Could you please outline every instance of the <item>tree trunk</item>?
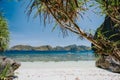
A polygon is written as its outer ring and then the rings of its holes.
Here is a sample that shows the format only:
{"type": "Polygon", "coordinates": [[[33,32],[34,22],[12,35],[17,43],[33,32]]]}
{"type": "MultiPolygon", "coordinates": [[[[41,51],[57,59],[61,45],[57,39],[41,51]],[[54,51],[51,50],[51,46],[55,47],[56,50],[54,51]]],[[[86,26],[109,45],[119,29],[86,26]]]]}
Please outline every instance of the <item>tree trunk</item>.
{"type": "MultiPolygon", "coordinates": [[[[71,3],[70,4],[67,0],[66,2],[67,4],[69,3],[70,5],[63,5],[66,3],[62,3],[62,5],[61,5],[55,1],[56,2],[56,6],[49,0],[48,1],[44,0],[41,2],[45,4],[41,4],[41,5],[45,6],[45,12],[44,10],[45,18],[46,20],[47,18],[47,16],[52,15],[53,18],[54,16],[54,19],[58,22],[61,27],[73,32],[74,33],[83,37],[89,41],[100,51],[102,52],[98,53],[97,54],[101,56],[101,59],[97,62],[99,63],[102,59],[102,62],[101,63],[105,61],[106,62],[108,62],[108,64],[113,63],[117,64],[115,63],[117,60],[118,64],[120,60],[120,54],[119,50],[115,50],[114,46],[108,43],[110,41],[106,39],[103,39],[103,42],[101,39],[101,42],[99,38],[99,40],[92,39],[94,38],[92,37],[80,29],[80,28],[75,21],[75,19],[77,16],[77,8],[81,8],[79,7],[78,6],[73,4],[74,6],[75,7],[70,7],[72,6],[71,3]],[[107,58],[106,55],[103,54],[107,54],[107,58]],[[66,9],[63,8],[66,7],[66,9]],[[110,62],[109,60],[110,57],[110,62]],[[62,20],[61,18],[62,16],[62,20]],[[110,52],[109,50],[110,48],[110,52]]],[[[31,6],[30,12],[31,12],[33,8],[35,5],[35,4],[38,5],[41,3],[36,4],[38,3],[34,2],[36,3],[31,6]]],[[[109,27],[111,27],[111,22],[110,23],[108,19],[107,23],[108,22],[109,27]]],[[[107,31],[106,29],[105,31],[107,31]]],[[[41,11],[40,12],[41,14],[41,11]]],[[[112,23],[113,24],[113,21],[112,23]]],[[[112,25],[113,26],[115,25],[112,25]]]]}
{"type": "MultiPolygon", "coordinates": [[[[71,26],[66,26],[68,25],[64,24],[64,22],[62,23],[58,18],[57,20],[56,16],[48,6],[47,3],[46,5],[49,10],[51,14],[59,24],[63,26],[63,28],[67,29],[68,30],[72,31],[72,32],[82,36],[92,43],[93,44],[100,50],[105,51],[104,47],[102,47],[104,46],[99,43],[101,42],[98,42],[94,39],[81,30],[79,26],[70,18],[66,12],[62,11],[58,11],[58,12],[62,12],[68,19],[71,24],[72,25],[73,25],[73,27],[71,26]]],[[[107,54],[109,54],[109,55],[113,56],[114,59],[120,61],[120,57],[115,55],[119,55],[115,53],[115,54],[111,52],[107,54]],[[111,54],[110,55],[110,53],[111,53],[111,54]]],[[[101,52],[103,53],[98,53],[101,54],[106,52],[101,52]]],[[[108,47],[107,45],[106,47],[108,47]]],[[[108,41],[107,40],[107,42],[108,42],[108,41]]],[[[117,53],[118,53],[118,52],[117,51],[117,53]]]]}

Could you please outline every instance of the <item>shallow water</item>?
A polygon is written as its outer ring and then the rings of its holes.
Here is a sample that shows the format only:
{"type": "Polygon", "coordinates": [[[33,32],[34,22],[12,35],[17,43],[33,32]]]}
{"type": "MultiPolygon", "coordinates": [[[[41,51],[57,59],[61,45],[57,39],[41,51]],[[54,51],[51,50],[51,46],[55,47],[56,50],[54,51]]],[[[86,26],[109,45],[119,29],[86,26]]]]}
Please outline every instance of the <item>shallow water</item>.
{"type": "Polygon", "coordinates": [[[90,60],[94,60],[95,58],[93,51],[89,50],[91,51],[9,51],[3,52],[5,53],[1,55],[4,56],[5,56],[15,59],[19,61],[77,61],[86,60],[84,61],[90,60]]]}

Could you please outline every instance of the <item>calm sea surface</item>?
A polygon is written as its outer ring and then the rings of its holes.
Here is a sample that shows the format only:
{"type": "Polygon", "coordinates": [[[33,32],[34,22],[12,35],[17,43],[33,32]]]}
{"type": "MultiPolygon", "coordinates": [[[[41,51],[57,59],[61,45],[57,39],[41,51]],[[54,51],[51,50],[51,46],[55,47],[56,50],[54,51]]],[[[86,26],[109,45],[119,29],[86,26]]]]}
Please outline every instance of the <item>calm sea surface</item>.
{"type": "Polygon", "coordinates": [[[88,60],[95,60],[94,54],[93,51],[89,50],[91,51],[9,51],[3,52],[5,53],[0,55],[5,56],[15,59],[19,61],[73,61],[88,60]]]}

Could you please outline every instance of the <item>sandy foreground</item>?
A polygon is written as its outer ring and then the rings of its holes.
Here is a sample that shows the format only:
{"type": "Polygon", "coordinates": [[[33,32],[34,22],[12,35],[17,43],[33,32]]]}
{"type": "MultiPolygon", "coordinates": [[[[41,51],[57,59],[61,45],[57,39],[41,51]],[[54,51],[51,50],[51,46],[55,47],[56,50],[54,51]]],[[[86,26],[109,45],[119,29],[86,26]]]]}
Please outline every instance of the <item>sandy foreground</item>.
{"type": "Polygon", "coordinates": [[[19,77],[14,80],[120,80],[120,74],[114,73],[101,69],[95,67],[95,62],[93,61],[77,61],[79,62],[71,61],[68,61],[64,62],[21,62],[22,66],[21,64],[21,67],[14,73],[19,77]]]}

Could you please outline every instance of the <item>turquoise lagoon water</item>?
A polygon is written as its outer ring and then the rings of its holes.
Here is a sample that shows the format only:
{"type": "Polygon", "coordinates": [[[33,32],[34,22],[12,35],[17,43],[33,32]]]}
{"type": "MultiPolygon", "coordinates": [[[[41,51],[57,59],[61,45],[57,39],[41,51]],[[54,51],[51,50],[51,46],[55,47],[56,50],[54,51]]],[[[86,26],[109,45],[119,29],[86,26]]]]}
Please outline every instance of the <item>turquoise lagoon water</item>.
{"type": "Polygon", "coordinates": [[[5,53],[0,55],[4,56],[8,56],[7,57],[15,59],[19,61],[74,61],[89,60],[95,60],[95,58],[94,54],[92,50],[88,51],[9,51],[3,52],[5,53]]]}

